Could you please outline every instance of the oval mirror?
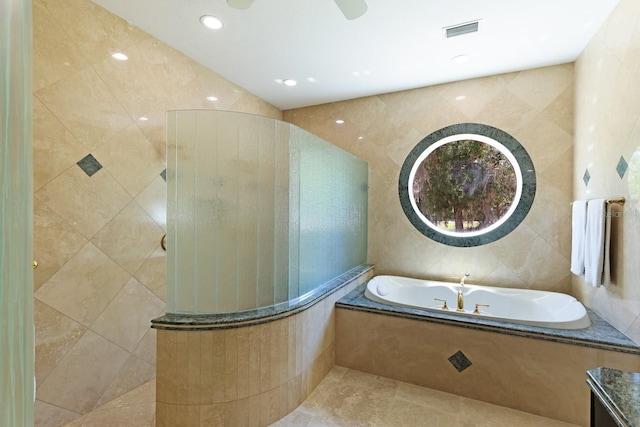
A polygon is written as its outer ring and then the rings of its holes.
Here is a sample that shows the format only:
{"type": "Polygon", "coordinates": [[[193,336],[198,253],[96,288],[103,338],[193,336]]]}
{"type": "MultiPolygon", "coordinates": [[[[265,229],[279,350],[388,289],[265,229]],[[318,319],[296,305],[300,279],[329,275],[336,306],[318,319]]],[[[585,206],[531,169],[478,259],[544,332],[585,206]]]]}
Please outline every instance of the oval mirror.
{"type": "Polygon", "coordinates": [[[404,211],[411,223],[426,236],[441,243],[454,246],[477,246],[495,241],[512,231],[524,218],[532,205],[535,194],[536,184],[533,164],[526,150],[510,135],[496,128],[480,124],[464,123],[441,129],[429,135],[417,144],[405,161],[401,170],[399,185],[400,200],[404,211]]]}

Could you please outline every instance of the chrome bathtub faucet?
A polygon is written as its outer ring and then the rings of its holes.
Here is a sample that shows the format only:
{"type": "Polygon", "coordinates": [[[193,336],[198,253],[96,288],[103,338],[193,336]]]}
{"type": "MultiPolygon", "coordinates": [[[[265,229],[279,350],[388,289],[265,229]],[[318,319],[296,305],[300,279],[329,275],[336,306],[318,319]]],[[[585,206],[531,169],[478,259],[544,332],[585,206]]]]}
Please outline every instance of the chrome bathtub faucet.
{"type": "Polygon", "coordinates": [[[457,309],[456,311],[460,312],[464,312],[464,297],[462,291],[464,287],[464,283],[466,278],[470,276],[470,274],[465,272],[460,281],[461,288],[458,290],[457,299],[457,309]]]}

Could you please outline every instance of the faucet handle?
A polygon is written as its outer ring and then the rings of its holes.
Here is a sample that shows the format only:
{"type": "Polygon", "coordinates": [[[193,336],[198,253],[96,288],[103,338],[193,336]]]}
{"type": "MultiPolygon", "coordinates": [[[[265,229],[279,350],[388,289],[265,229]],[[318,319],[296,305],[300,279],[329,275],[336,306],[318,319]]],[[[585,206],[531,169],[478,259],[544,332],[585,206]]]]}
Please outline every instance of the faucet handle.
{"type": "Polygon", "coordinates": [[[479,307],[490,307],[490,305],[488,304],[475,304],[475,308],[473,312],[475,314],[481,314],[479,307]]]}
{"type": "Polygon", "coordinates": [[[438,301],[443,302],[442,310],[449,310],[446,299],[434,298],[434,300],[438,301]]]}

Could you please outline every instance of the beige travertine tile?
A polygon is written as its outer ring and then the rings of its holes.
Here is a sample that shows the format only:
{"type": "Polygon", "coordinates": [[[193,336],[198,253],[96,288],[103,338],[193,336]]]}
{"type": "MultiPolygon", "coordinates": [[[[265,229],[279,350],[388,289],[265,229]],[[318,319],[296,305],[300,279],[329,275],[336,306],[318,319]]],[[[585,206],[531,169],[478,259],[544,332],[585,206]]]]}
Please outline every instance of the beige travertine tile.
{"type": "MultiPolygon", "coordinates": [[[[133,355],[130,355],[118,374],[111,383],[94,407],[98,409],[110,401],[114,406],[120,397],[150,381],[154,380],[155,376],[155,367],[133,355]]],[[[152,403],[155,407],[155,393],[150,396],[146,396],[148,401],[146,403],[152,403]]],[[[152,389],[155,391],[155,385],[152,389]]]]}
{"type": "Polygon", "coordinates": [[[153,181],[166,167],[166,159],[160,153],[156,151],[136,125],[132,124],[122,131],[108,139],[101,147],[94,152],[94,156],[134,198],[153,181]]]}
{"type": "Polygon", "coordinates": [[[134,45],[120,51],[129,58],[125,62],[109,57],[92,66],[110,90],[133,119],[138,119],[167,97],[160,81],[160,77],[151,63],[147,62],[141,49],[134,45]]]}
{"type": "Polygon", "coordinates": [[[156,352],[157,334],[157,330],[150,328],[139,343],[135,350],[134,350],[133,354],[141,359],[154,366],[156,365],[156,352]]]}
{"type": "Polygon", "coordinates": [[[549,67],[539,68],[519,73],[508,85],[509,91],[518,96],[539,111],[544,110],[573,83],[573,76],[570,71],[562,67],[553,66],[549,67]]]}
{"type": "Polygon", "coordinates": [[[34,249],[34,259],[38,261],[38,267],[34,272],[34,291],[36,291],[74,255],[87,243],[86,239],[77,231],[52,210],[39,200],[35,198],[34,205],[33,245],[34,249]]]}
{"type": "Polygon", "coordinates": [[[93,237],[92,242],[106,254],[131,274],[135,273],[155,250],[159,246],[163,231],[144,211],[136,202],[132,201],[101,230],[93,237]]]}
{"type": "Polygon", "coordinates": [[[50,373],[60,362],[76,343],[85,331],[86,328],[45,304],[36,299],[34,301],[34,322],[36,326],[35,333],[35,370],[36,380],[38,384],[42,383],[50,373]]]}
{"type": "Polygon", "coordinates": [[[49,305],[74,320],[85,326],[90,326],[126,283],[130,276],[122,269],[91,243],[88,243],[75,255],[49,280],[35,293],[35,297],[42,302],[49,305]]]}
{"type": "Polygon", "coordinates": [[[136,120],[135,122],[139,129],[144,134],[148,141],[160,154],[163,159],[166,158],[167,132],[166,126],[167,122],[167,112],[176,109],[170,99],[166,99],[149,110],[144,112],[144,116],[136,120]]]}
{"type": "Polygon", "coordinates": [[[71,132],[63,126],[60,122],[42,103],[38,98],[33,97],[33,184],[36,191],[87,155],[90,151],[79,142],[71,132]]]}
{"type": "Polygon", "coordinates": [[[132,122],[129,116],[98,75],[92,68],[86,68],[68,77],[58,81],[36,92],[36,95],[50,111],[55,111],[56,116],[71,133],[88,149],[93,150],[100,146],[106,139],[122,130],[132,122]]]}
{"type": "Polygon", "coordinates": [[[73,166],[35,193],[36,198],[43,202],[74,227],[87,238],[91,238],[127,205],[132,199],[126,192],[111,176],[104,168],[100,170],[90,177],[79,167],[73,166]]]}
{"type": "Polygon", "coordinates": [[[442,97],[448,100],[453,106],[465,114],[468,118],[473,118],[484,109],[489,102],[503,90],[503,86],[494,77],[487,77],[485,78],[461,81],[447,85],[442,97]]]}
{"type": "Polygon", "coordinates": [[[158,176],[153,179],[149,185],[136,196],[136,200],[149,216],[166,232],[167,192],[167,184],[161,176],[158,176]]]}
{"type": "Polygon", "coordinates": [[[80,417],[80,414],[70,411],[64,409],[36,399],[34,406],[34,426],[39,427],[56,427],[65,425],[80,417]]]}
{"type": "Polygon", "coordinates": [[[534,164],[537,176],[544,172],[547,167],[548,167],[566,152],[572,149],[573,142],[572,135],[568,133],[554,123],[537,117],[518,132],[518,140],[525,148],[531,157],[535,160],[534,164]]]}
{"type": "Polygon", "coordinates": [[[40,399],[45,402],[83,414],[92,409],[112,380],[116,377],[119,370],[127,359],[128,355],[126,351],[96,334],[87,330],[79,341],[38,388],[40,399]],[[90,382],[84,380],[88,377],[92,378],[90,382]],[[99,365],[100,369],[96,369],[99,365]]]}
{"type": "Polygon", "coordinates": [[[33,21],[33,90],[37,91],[45,86],[89,66],[89,63],[83,58],[80,52],[68,37],[63,28],[53,17],[40,0],[32,1],[33,21]]]}
{"type": "Polygon", "coordinates": [[[105,308],[100,315],[91,326],[92,330],[131,352],[135,349],[150,327],[150,321],[164,312],[164,303],[156,296],[139,283],[136,279],[131,278],[121,290],[105,308]]]}
{"type": "Polygon", "coordinates": [[[144,36],[140,30],[130,25],[124,20],[111,13],[94,3],[80,0],[42,0],[47,8],[89,62],[94,63],[133,44],[135,40],[141,40],[144,36]]]}
{"type": "Polygon", "coordinates": [[[475,118],[478,122],[490,124],[516,137],[515,132],[528,124],[539,112],[523,100],[505,89],[490,102],[487,105],[475,118]]]}
{"type": "Polygon", "coordinates": [[[137,280],[151,291],[162,300],[166,301],[165,297],[166,281],[166,252],[161,248],[157,248],[147,259],[137,271],[134,276],[137,280]]]}

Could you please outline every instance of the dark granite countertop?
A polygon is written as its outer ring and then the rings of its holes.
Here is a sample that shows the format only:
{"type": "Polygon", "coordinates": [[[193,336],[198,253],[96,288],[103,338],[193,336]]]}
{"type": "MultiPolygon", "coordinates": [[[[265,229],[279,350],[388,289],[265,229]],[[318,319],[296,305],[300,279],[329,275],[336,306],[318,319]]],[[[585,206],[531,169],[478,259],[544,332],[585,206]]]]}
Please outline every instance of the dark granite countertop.
{"type": "Polygon", "coordinates": [[[587,371],[589,385],[594,392],[617,422],[620,426],[640,427],[640,373],[628,372],[618,370],[604,367],[600,367],[595,369],[587,371]]]}
{"type": "Polygon", "coordinates": [[[230,313],[212,314],[192,314],[168,313],[161,317],[152,320],[152,328],[158,329],[181,330],[197,330],[208,329],[231,328],[249,324],[258,324],[293,315],[338,290],[341,286],[358,278],[373,269],[373,265],[364,264],[354,268],[319,287],[312,292],[296,299],[272,306],[261,308],[230,313]]]}
{"type": "Polygon", "coordinates": [[[375,302],[365,297],[366,284],[363,284],[338,301],[337,307],[362,311],[375,312],[395,316],[415,319],[469,328],[547,340],[629,353],[640,354],[640,346],[627,337],[591,310],[586,308],[592,325],[587,328],[574,330],[556,329],[518,324],[473,317],[460,316],[452,312],[431,311],[397,306],[375,302]]]}

